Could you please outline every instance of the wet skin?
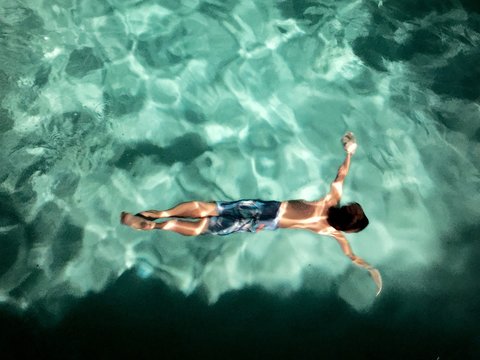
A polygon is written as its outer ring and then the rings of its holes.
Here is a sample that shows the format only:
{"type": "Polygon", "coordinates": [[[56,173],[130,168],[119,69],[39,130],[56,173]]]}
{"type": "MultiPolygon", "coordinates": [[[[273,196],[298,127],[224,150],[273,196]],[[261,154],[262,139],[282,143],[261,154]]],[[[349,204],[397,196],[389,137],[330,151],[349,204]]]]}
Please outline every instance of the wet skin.
{"type": "MultiPolygon", "coordinates": [[[[348,241],[340,230],[333,228],[327,221],[328,210],[339,203],[343,190],[343,183],[349,169],[351,158],[358,146],[352,133],[348,133],[341,139],[347,156],[339,169],[337,175],[330,188],[330,192],[323,198],[317,201],[295,200],[282,201],[279,210],[279,228],[305,229],[321,235],[327,235],[335,238],[346,256],[350,258],[353,263],[368,270],[377,287],[377,296],[382,288],[382,281],[379,271],[354,254],[348,241]]],[[[194,236],[205,233],[208,229],[208,217],[218,216],[216,204],[212,202],[191,201],[179,204],[169,210],[148,210],[134,215],[122,212],[121,219],[122,223],[138,230],[148,230],[159,229],[172,231],[183,235],[194,236]],[[176,218],[157,223],[149,220],[165,218],[176,218]],[[177,218],[193,218],[199,221],[184,221],[177,218]]]]}

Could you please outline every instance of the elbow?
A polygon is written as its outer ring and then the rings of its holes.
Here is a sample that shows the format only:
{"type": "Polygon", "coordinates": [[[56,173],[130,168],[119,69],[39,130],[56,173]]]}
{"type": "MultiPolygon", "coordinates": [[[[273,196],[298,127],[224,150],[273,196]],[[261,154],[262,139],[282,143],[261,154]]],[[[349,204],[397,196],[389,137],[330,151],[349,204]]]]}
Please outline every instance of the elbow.
{"type": "Polygon", "coordinates": [[[357,258],[357,256],[352,253],[346,254],[346,255],[349,259],[350,257],[351,262],[352,260],[354,263],[357,258]]]}

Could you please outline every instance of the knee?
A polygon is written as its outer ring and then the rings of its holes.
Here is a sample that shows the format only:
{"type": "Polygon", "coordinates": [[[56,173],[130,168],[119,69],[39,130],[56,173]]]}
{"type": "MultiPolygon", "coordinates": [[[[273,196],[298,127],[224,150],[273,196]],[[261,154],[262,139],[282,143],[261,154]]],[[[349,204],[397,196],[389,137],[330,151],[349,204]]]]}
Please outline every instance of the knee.
{"type": "Polygon", "coordinates": [[[208,229],[208,224],[209,220],[208,218],[204,218],[197,222],[195,227],[191,229],[190,234],[187,235],[193,236],[197,236],[205,233],[208,229]]]}
{"type": "Polygon", "coordinates": [[[217,207],[215,202],[200,202],[199,205],[200,217],[205,217],[216,216],[217,214],[217,207]]]}
{"type": "Polygon", "coordinates": [[[161,229],[166,230],[175,231],[178,226],[177,224],[177,220],[173,219],[172,220],[168,220],[161,223],[158,223],[159,226],[161,226],[161,229]]]}

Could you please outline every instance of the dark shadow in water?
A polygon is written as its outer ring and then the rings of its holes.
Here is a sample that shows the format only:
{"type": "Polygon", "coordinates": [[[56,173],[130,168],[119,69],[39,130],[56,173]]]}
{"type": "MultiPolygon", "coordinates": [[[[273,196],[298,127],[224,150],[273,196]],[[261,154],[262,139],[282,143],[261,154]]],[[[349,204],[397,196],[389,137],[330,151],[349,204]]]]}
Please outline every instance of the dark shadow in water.
{"type": "Polygon", "coordinates": [[[48,81],[52,69],[51,66],[43,64],[37,71],[35,75],[34,85],[38,87],[42,87],[49,82],[48,81]]]}
{"type": "Polygon", "coordinates": [[[395,14],[394,18],[396,18],[401,21],[411,20],[413,18],[421,18],[426,16],[432,12],[435,12],[439,14],[444,14],[457,7],[456,1],[446,0],[429,1],[421,0],[393,0],[388,1],[383,1],[383,6],[377,6],[378,2],[372,2],[371,6],[372,8],[376,7],[382,11],[386,9],[393,10],[390,15],[395,14]]]}
{"type": "Polygon", "coordinates": [[[410,61],[414,56],[419,54],[430,55],[438,55],[448,50],[448,46],[437,33],[437,30],[432,28],[419,28],[409,32],[409,37],[402,43],[395,41],[394,34],[398,27],[398,23],[391,21],[396,18],[397,21],[408,20],[413,20],[425,11],[425,15],[434,9],[428,6],[421,6],[421,12],[410,11],[408,12],[404,9],[398,9],[393,6],[386,9],[380,8],[373,6],[369,6],[371,11],[372,21],[372,27],[368,35],[356,38],[352,45],[354,51],[366,64],[379,71],[387,71],[383,63],[383,59],[391,61],[410,61]]]}
{"type": "Polygon", "coordinates": [[[12,85],[12,81],[6,73],[0,69],[0,102],[2,101],[5,96],[8,92],[9,91],[9,87],[12,85]]]}
{"type": "MultiPolygon", "coordinates": [[[[10,112],[0,107],[0,134],[8,131],[12,129],[14,125],[14,121],[10,115],[10,112]]],[[[0,100],[1,102],[1,97],[0,100]]]]}
{"type": "Polygon", "coordinates": [[[476,0],[460,0],[460,2],[466,11],[480,13],[480,2],[476,0]]]}
{"type": "Polygon", "coordinates": [[[14,201],[11,195],[1,190],[0,195],[0,226],[9,226],[21,223],[23,219],[21,215],[14,204],[14,201]]]}
{"type": "MultiPolygon", "coordinates": [[[[418,81],[423,84],[431,83],[431,89],[439,95],[447,95],[455,98],[473,100],[480,98],[480,84],[477,80],[480,76],[480,52],[474,45],[469,35],[456,32],[454,28],[460,24],[458,20],[452,18],[438,19],[433,23],[418,27],[418,21],[433,12],[440,14],[445,14],[459,6],[453,1],[424,2],[410,1],[393,1],[385,2],[383,7],[376,6],[373,2],[368,4],[372,19],[369,34],[355,39],[352,44],[353,51],[358,56],[369,66],[378,71],[387,71],[384,60],[392,62],[407,62],[410,66],[411,70],[417,73],[418,81]],[[455,41],[459,41],[467,48],[455,56],[450,58],[446,56],[450,51],[451,43],[444,39],[450,37],[455,41]],[[407,38],[403,41],[396,41],[395,33],[400,25],[404,25],[405,21],[416,25],[410,27],[407,38]],[[445,64],[436,61],[443,57],[445,64]],[[431,59],[436,59],[432,64],[431,59]]],[[[465,25],[472,29],[477,29],[480,22],[478,14],[470,13],[465,25]]],[[[463,1],[467,10],[472,7],[470,2],[463,1]]]]}
{"type": "Polygon", "coordinates": [[[21,242],[25,237],[22,218],[20,214],[13,205],[13,200],[10,195],[0,192],[0,227],[14,227],[7,231],[0,231],[0,278],[5,274],[16,261],[18,255],[21,242]]]}
{"type": "MultiPolygon", "coordinates": [[[[197,294],[187,297],[156,279],[140,279],[134,270],[125,273],[100,294],[91,294],[80,300],[61,298],[70,307],[58,323],[52,324],[52,315],[44,306],[48,300],[51,307],[56,295],[33,306],[29,312],[20,314],[4,305],[0,311],[0,344],[3,359],[35,358],[40,359],[134,358],[139,359],[162,358],[265,359],[270,358],[293,359],[476,359],[480,354],[479,327],[477,323],[480,307],[477,300],[480,289],[478,280],[480,248],[476,243],[480,225],[454,227],[452,232],[441,237],[443,257],[425,273],[428,289],[419,293],[406,292],[394,289],[395,280],[386,268],[384,274],[386,289],[369,312],[361,313],[355,311],[340,299],[334,285],[330,295],[320,295],[304,290],[287,297],[281,297],[258,288],[249,288],[224,294],[215,305],[207,306],[203,300],[202,288],[197,294]],[[456,273],[452,264],[461,264],[456,273]]],[[[61,210],[52,202],[42,208],[34,222],[27,228],[31,246],[51,237],[60,242],[53,245],[54,257],[64,264],[77,253],[83,235],[82,230],[61,219],[61,210]]],[[[41,269],[32,269],[31,273],[9,295],[20,298],[46,279],[47,275],[41,269]]],[[[7,195],[2,195],[0,203],[1,226],[22,223],[21,216],[8,205],[11,201],[7,195]]],[[[5,247],[2,240],[2,259],[13,259],[17,250],[13,241],[5,247]]],[[[14,241],[12,237],[0,239],[14,241]]]]}
{"type": "Polygon", "coordinates": [[[133,113],[137,113],[143,108],[146,98],[146,92],[143,85],[136,94],[130,94],[128,90],[121,90],[115,94],[112,92],[104,91],[103,95],[103,99],[105,106],[104,110],[106,115],[111,115],[115,117],[133,113]]]}
{"type": "MultiPolygon", "coordinates": [[[[68,299],[63,295],[61,301],[70,303],[58,323],[52,321],[52,314],[45,307],[45,302],[56,303],[55,294],[41,303],[34,304],[27,313],[21,314],[5,305],[0,308],[0,345],[3,359],[87,359],[96,358],[111,359],[128,357],[138,359],[159,358],[260,359],[477,359],[480,355],[480,329],[478,325],[480,284],[477,280],[480,273],[480,247],[475,243],[480,226],[476,224],[456,227],[439,239],[443,256],[426,271],[421,269],[427,289],[420,292],[409,292],[395,289],[395,279],[386,267],[384,272],[385,290],[369,312],[356,312],[337,296],[337,290],[333,284],[330,295],[319,295],[303,289],[288,297],[281,297],[257,287],[226,293],[214,304],[209,306],[204,302],[202,288],[195,294],[187,297],[156,279],[140,279],[134,270],[128,271],[99,294],[91,294],[79,300],[68,299]]],[[[29,234],[45,238],[45,231],[58,235],[59,239],[82,239],[81,230],[65,221],[55,224],[60,212],[53,203],[42,209],[35,221],[40,230],[29,227],[29,234]]],[[[10,295],[19,298],[46,278],[45,271],[33,269],[31,273],[10,295]]],[[[0,203],[3,225],[21,222],[20,215],[8,207],[8,198],[2,197],[0,203]]],[[[67,261],[75,252],[67,247],[65,252],[54,250],[55,256],[67,261]]]]}
{"type": "Polygon", "coordinates": [[[56,271],[65,267],[69,261],[75,258],[77,254],[81,251],[83,242],[84,233],[84,229],[75,225],[73,225],[71,219],[65,219],[60,225],[53,241],[52,250],[52,254],[53,260],[50,267],[52,271],[56,271]]]}
{"type": "Polygon", "coordinates": [[[90,71],[102,68],[103,66],[103,62],[99,57],[95,56],[93,49],[89,47],[85,47],[83,48],[74,50],[70,53],[69,60],[65,69],[67,74],[74,77],[81,78],[88,74],[90,71]]]}
{"type": "Polygon", "coordinates": [[[78,186],[80,180],[80,176],[71,172],[65,171],[60,173],[56,176],[52,186],[52,193],[56,196],[60,198],[65,198],[74,194],[78,186]]]}
{"type": "MultiPolygon", "coordinates": [[[[382,7],[375,1],[364,2],[362,6],[367,8],[371,16],[370,27],[367,34],[357,37],[351,44],[353,51],[368,66],[378,71],[387,72],[386,62],[405,62],[411,64],[411,70],[417,73],[418,81],[424,84],[430,83],[433,91],[440,95],[447,95],[455,98],[473,100],[480,98],[480,52],[468,32],[460,33],[454,28],[462,23],[454,17],[437,18],[433,23],[420,26],[420,20],[433,13],[439,15],[446,14],[462,6],[468,13],[468,17],[465,21],[465,28],[480,32],[480,2],[472,0],[464,0],[457,2],[448,0],[434,1],[398,0],[396,1],[384,1],[382,7]],[[449,59],[451,43],[448,38],[462,43],[468,49],[449,59]],[[409,30],[406,38],[398,41],[395,32],[409,22],[409,30]],[[432,66],[432,58],[436,60],[437,66],[432,66]],[[445,63],[438,61],[443,56],[445,63]]],[[[335,3],[325,4],[310,0],[295,1],[289,0],[277,3],[284,17],[297,19],[314,32],[315,24],[330,21],[335,14],[335,3]],[[315,11],[308,11],[313,7],[315,11]]]]}
{"type": "Polygon", "coordinates": [[[231,17],[231,12],[232,14],[234,7],[241,1],[237,0],[225,0],[220,2],[214,1],[209,1],[201,2],[198,8],[198,11],[207,15],[215,19],[221,20],[225,20],[231,17]]]}
{"type": "MultiPolygon", "coordinates": [[[[17,259],[20,250],[21,240],[25,237],[24,232],[22,227],[18,227],[8,231],[4,231],[0,232],[0,252],[1,256],[0,267],[0,277],[4,275],[15,263],[17,259]]],[[[2,222],[5,219],[1,218],[2,222]]],[[[4,214],[0,214],[1,217],[4,214]]]]}
{"type": "MultiPolygon", "coordinates": [[[[284,18],[293,18],[299,20],[302,27],[308,28],[326,20],[327,18],[331,18],[335,11],[335,3],[331,2],[330,4],[313,0],[288,0],[284,1],[278,1],[277,5],[284,18]],[[316,11],[312,12],[306,11],[310,8],[315,8],[316,11]]],[[[280,27],[279,31],[283,31],[280,27]]]]}
{"type": "Polygon", "coordinates": [[[208,306],[195,295],[187,297],[169,288],[158,280],[142,280],[131,271],[124,274],[112,285],[100,294],[90,295],[76,303],[57,325],[43,327],[37,324],[37,317],[49,318],[49,314],[39,306],[33,311],[23,316],[13,314],[5,307],[0,314],[0,329],[4,335],[0,341],[3,353],[18,357],[35,353],[37,358],[59,359],[122,358],[149,359],[153,358],[182,359],[198,358],[221,359],[380,359],[471,359],[480,354],[480,342],[475,343],[475,330],[448,326],[437,320],[439,308],[435,304],[435,299],[392,292],[385,294],[370,313],[357,313],[334,295],[322,297],[302,290],[288,298],[280,298],[259,288],[251,288],[226,294],[214,305],[208,306]]]}
{"type": "Polygon", "coordinates": [[[16,190],[24,186],[26,182],[30,180],[33,174],[38,172],[41,175],[46,173],[51,166],[50,161],[46,158],[40,158],[24,169],[21,173],[16,182],[15,187],[16,190]]]}
{"type": "Polygon", "coordinates": [[[51,201],[46,203],[39,209],[35,218],[27,227],[28,241],[29,247],[43,243],[49,243],[57,230],[59,221],[62,219],[63,211],[55,202],[51,201]]]}
{"type": "Polygon", "coordinates": [[[65,211],[59,207],[54,201],[45,203],[39,210],[36,217],[27,227],[27,232],[28,244],[30,248],[44,243],[52,246],[53,266],[57,268],[59,263],[64,265],[80,251],[84,232],[83,229],[73,224],[73,220],[65,216],[65,211]]]}
{"type": "MultiPolygon", "coordinates": [[[[160,36],[150,40],[139,40],[136,49],[136,55],[139,60],[144,61],[146,65],[153,68],[164,69],[170,66],[177,65],[181,65],[183,68],[182,61],[188,59],[188,57],[182,57],[177,55],[172,52],[169,46],[172,44],[172,36],[160,36]]],[[[173,35],[182,36],[181,31],[176,31],[173,35]]]]}
{"type": "Polygon", "coordinates": [[[207,119],[201,110],[193,111],[195,110],[188,109],[186,111],[185,109],[184,115],[185,119],[191,123],[195,124],[199,124],[203,123],[207,121],[207,119]]]}
{"type": "Polygon", "coordinates": [[[439,69],[438,74],[434,77],[434,81],[432,85],[432,90],[438,94],[447,95],[458,98],[472,100],[480,99],[480,50],[467,54],[461,53],[450,59],[447,65],[439,69]]]}
{"type": "Polygon", "coordinates": [[[148,157],[155,163],[162,163],[170,166],[177,162],[189,163],[202,154],[210,149],[203,139],[197,134],[193,133],[189,133],[175,139],[172,144],[166,147],[161,147],[148,142],[140,142],[125,149],[120,157],[113,163],[116,167],[124,169],[130,169],[137,160],[142,157],[148,157]]]}

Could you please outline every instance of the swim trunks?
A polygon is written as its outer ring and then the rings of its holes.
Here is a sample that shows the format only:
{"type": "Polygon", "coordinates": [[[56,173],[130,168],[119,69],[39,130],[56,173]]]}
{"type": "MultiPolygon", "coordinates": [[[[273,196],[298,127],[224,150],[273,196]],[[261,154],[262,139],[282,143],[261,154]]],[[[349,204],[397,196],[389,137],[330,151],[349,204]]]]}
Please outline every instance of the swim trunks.
{"type": "Polygon", "coordinates": [[[275,201],[264,201],[257,199],[242,199],[244,200],[226,202],[222,201],[216,202],[218,216],[210,217],[208,227],[206,234],[227,235],[236,232],[254,232],[265,229],[268,230],[275,230],[278,226],[278,215],[281,202],[275,201]]]}

